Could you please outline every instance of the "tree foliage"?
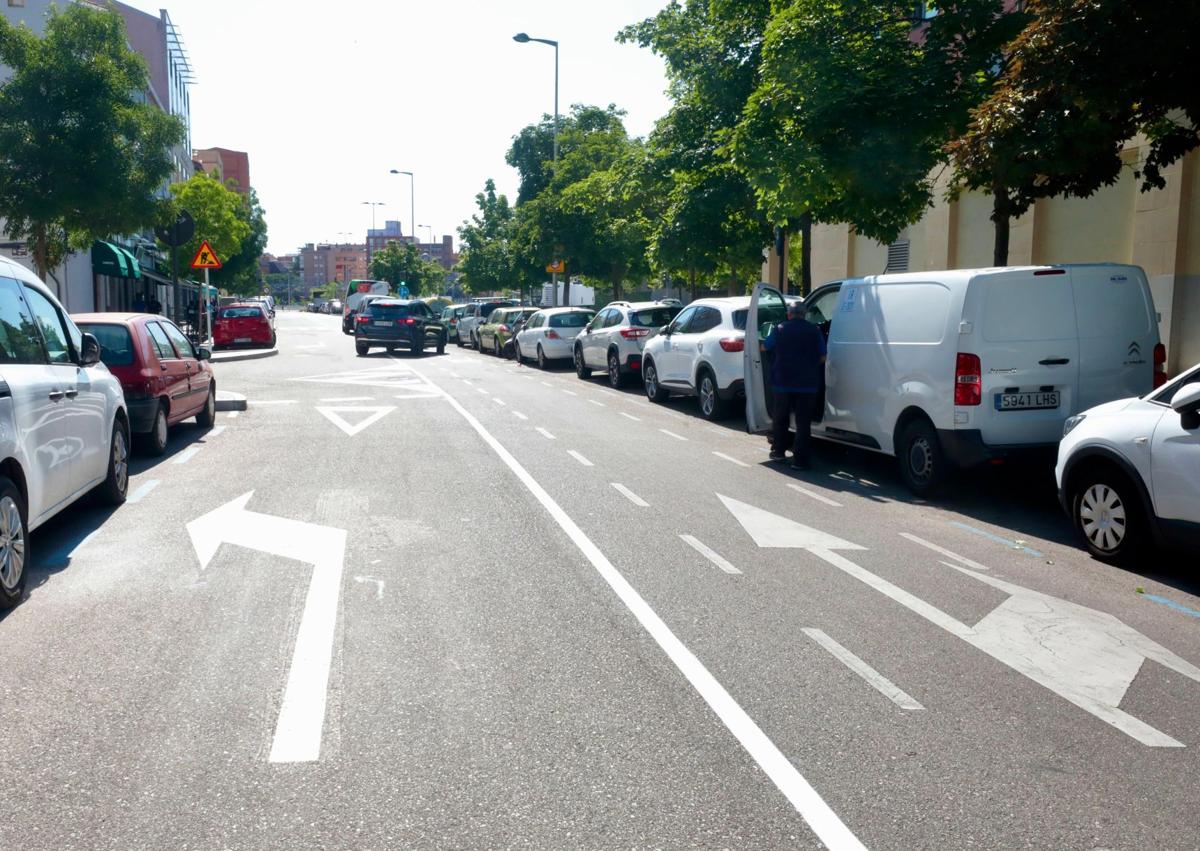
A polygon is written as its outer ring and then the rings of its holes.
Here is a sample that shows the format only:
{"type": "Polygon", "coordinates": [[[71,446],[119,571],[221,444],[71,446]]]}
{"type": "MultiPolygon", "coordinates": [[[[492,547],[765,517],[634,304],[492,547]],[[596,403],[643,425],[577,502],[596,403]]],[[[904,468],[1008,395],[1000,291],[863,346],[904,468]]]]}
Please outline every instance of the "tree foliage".
{"type": "Polygon", "coordinates": [[[413,243],[395,241],[389,243],[382,249],[374,253],[370,267],[370,274],[373,279],[387,281],[398,291],[401,285],[407,286],[411,297],[437,294],[442,291],[445,281],[445,271],[440,264],[422,258],[417,247],[413,243]]]}
{"type": "Polygon", "coordinates": [[[12,68],[12,76],[0,89],[0,210],[11,236],[29,240],[36,268],[44,278],[64,260],[69,250],[86,248],[96,239],[135,232],[153,223],[157,216],[156,193],[172,173],[170,149],[185,137],[182,121],[143,101],[149,85],[146,62],[128,48],[123,20],[117,12],[83,4],[69,4],[61,10],[51,6],[43,38],[0,17],[0,62],[12,68]]]}
{"type": "Polygon", "coordinates": [[[253,238],[253,229],[248,218],[249,209],[242,196],[225,186],[213,176],[200,172],[185,181],[170,186],[171,200],[164,210],[164,220],[170,222],[183,210],[187,211],[195,221],[195,231],[191,241],[177,249],[181,268],[193,258],[206,239],[223,264],[235,256],[246,240],[253,238]]]}
{"type": "Polygon", "coordinates": [[[461,248],[457,270],[461,276],[460,281],[467,290],[476,293],[494,292],[520,287],[526,277],[520,254],[515,213],[504,194],[497,194],[494,181],[489,178],[485,183],[484,190],[476,195],[477,212],[458,228],[461,248]]]}
{"type": "Polygon", "coordinates": [[[213,271],[211,277],[213,283],[224,287],[232,293],[246,295],[257,292],[260,284],[259,260],[267,243],[267,227],[265,215],[255,191],[252,187],[246,195],[239,195],[240,203],[239,218],[248,225],[248,230],[235,251],[227,257],[222,257],[223,264],[222,269],[213,271]]]}

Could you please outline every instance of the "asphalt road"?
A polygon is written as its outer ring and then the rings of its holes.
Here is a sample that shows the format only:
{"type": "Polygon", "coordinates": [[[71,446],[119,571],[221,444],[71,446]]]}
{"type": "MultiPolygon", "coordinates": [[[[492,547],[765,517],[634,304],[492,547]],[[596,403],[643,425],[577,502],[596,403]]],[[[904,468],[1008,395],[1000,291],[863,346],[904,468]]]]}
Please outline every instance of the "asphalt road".
{"type": "Polygon", "coordinates": [[[764,439],[745,434],[740,419],[709,426],[686,399],[655,407],[638,391],[579,381],[567,366],[546,372],[451,347],[445,355],[357,357],[334,317],[280,313],[278,356],[218,363],[219,388],[246,397],[246,411],[219,414],[217,429],[176,428],[166,458],[134,460],[130,503],[115,512],[79,506],[33,535],[29,599],[0,620],[2,849],[572,848],[1179,849],[1200,847],[1195,799],[1200,766],[1200,606],[1194,556],[1156,556],[1132,573],[1090,560],[1058,511],[1048,471],[1031,466],[969,476],[936,503],[911,499],[886,460],[819,445],[814,471],[798,475],[767,463],[764,439]]]}

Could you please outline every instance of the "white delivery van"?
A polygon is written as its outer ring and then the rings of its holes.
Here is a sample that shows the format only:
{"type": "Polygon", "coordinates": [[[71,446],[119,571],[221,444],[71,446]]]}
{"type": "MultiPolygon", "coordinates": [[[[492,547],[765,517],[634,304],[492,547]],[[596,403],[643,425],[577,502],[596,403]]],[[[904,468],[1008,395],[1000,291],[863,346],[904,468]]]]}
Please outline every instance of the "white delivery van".
{"type": "MultiPolygon", "coordinates": [[[[805,301],[806,318],[824,330],[828,349],[824,388],[814,413],[813,436],[898,457],[905,482],[918,495],[931,492],[944,480],[951,466],[967,467],[1026,450],[1056,447],[1066,417],[1110,400],[1141,395],[1164,381],[1165,350],[1159,341],[1156,315],[1145,273],[1135,266],[1096,264],[944,271],[883,275],[831,283],[815,290],[805,301]]],[[[748,343],[744,357],[747,415],[750,431],[764,433],[770,429],[769,354],[748,343]]],[[[763,283],[754,290],[746,329],[756,329],[761,340],[785,314],[781,292],[763,283]]]]}
{"type": "Polygon", "coordinates": [[[354,332],[354,319],[364,296],[369,295],[387,296],[392,293],[391,285],[386,281],[354,279],[348,282],[342,309],[342,332],[351,336],[354,332]]]}

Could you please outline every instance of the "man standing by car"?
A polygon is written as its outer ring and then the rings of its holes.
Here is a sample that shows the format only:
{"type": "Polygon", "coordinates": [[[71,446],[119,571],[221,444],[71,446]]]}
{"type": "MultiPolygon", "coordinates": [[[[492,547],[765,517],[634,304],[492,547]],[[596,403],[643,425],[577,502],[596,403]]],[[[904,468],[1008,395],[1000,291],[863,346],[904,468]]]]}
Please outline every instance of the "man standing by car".
{"type": "Polygon", "coordinates": [[[793,445],[792,468],[808,469],[811,462],[811,414],[820,385],[821,373],[826,357],[826,347],[821,331],[803,319],[803,306],[801,302],[788,303],[786,321],[775,327],[764,342],[763,349],[774,353],[770,377],[774,400],[771,460],[782,461],[786,459],[785,445],[793,411],[797,427],[793,445]]]}

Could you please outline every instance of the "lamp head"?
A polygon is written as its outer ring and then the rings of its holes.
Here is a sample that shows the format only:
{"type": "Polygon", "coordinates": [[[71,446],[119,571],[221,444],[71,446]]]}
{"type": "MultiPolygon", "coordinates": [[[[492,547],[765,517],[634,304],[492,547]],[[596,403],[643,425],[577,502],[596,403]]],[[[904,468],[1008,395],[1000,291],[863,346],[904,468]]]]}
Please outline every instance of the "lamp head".
{"type": "Polygon", "coordinates": [[[520,43],[527,43],[530,41],[530,37],[526,33],[522,32],[513,36],[513,41],[520,43]]]}

